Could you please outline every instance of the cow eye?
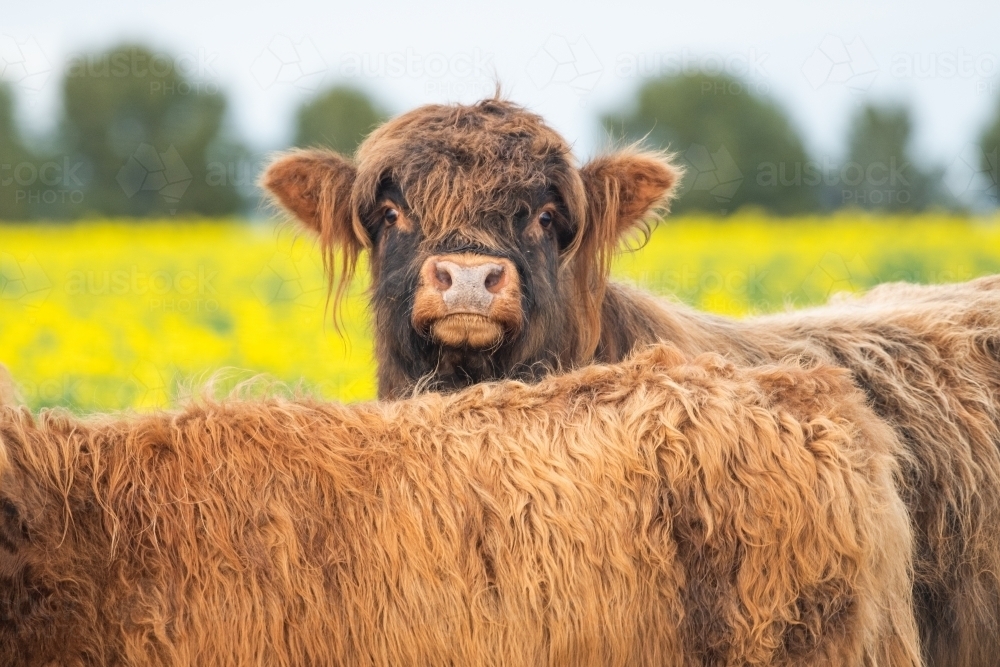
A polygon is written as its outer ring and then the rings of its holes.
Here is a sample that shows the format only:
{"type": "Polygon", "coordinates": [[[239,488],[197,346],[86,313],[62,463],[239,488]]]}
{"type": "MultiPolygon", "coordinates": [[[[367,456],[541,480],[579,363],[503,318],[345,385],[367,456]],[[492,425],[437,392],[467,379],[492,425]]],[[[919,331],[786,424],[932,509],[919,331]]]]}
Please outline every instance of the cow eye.
{"type": "Polygon", "coordinates": [[[543,211],[539,216],[539,224],[544,228],[548,228],[552,225],[553,221],[553,214],[548,211],[543,211]]]}
{"type": "Polygon", "coordinates": [[[399,217],[399,212],[393,208],[389,208],[384,211],[383,217],[386,224],[390,226],[395,224],[399,217]]]}

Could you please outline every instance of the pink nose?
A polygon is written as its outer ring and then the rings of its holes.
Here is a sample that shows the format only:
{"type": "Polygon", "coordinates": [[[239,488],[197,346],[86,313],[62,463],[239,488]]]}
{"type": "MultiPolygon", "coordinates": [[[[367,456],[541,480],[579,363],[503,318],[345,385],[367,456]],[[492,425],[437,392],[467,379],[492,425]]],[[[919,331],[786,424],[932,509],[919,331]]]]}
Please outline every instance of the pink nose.
{"type": "Polygon", "coordinates": [[[414,329],[429,335],[440,344],[453,348],[464,347],[484,349],[496,344],[507,334],[514,335],[521,330],[524,318],[521,287],[517,268],[509,259],[469,253],[430,255],[421,265],[419,283],[413,298],[411,322],[414,329]]]}
{"type": "Polygon", "coordinates": [[[439,291],[449,311],[466,311],[478,313],[486,313],[495,297],[507,283],[508,275],[504,265],[487,259],[458,263],[450,260],[441,259],[432,262],[426,271],[434,288],[439,291]]]}

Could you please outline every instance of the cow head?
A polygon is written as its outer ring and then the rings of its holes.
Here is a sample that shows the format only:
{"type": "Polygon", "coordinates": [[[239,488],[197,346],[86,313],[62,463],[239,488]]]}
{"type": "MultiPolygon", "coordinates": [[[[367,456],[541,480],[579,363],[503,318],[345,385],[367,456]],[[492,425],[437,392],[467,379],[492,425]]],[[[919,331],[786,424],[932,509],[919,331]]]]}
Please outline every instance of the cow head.
{"type": "Polygon", "coordinates": [[[679,173],[662,155],[630,149],[601,157],[578,169],[568,144],[537,116],[512,103],[493,98],[470,106],[425,106],[395,118],[374,131],[360,147],[353,160],[325,150],[297,150],[274,161],[262,181],[275,198],[320,239],[335,304],[352,277],[361,253],[368,251],[380,397],[400,396],[422,380],[429,388],[448,389],[500,377],[533,378],[549,370],[589,361],[600,339],[600,311],[610,260],[623,233],[646,224],[647,217],[667,203],[679,173]]]}

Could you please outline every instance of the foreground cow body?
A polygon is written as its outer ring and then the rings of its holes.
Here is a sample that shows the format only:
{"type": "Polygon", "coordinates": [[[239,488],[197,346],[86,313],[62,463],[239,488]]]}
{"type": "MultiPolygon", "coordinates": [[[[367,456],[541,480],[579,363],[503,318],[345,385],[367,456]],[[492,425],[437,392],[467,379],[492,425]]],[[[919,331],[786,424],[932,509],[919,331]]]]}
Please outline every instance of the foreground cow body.
{"type": "MultiPolygon", "coordinates": [[[[0,407],[0,663],[7,665],[574,665],[825,665],[919,665],[918,644],[911,604],[909,516],[895,488],[901,444],[839,371],[776,366],[743,372],[712,356],[684,364],[676,352],[660,347],[619,366],[590,368],[535,385],[487,384],[448,396],[430,395],[401,403],[354,406],[231,402],[164,414],[85,420],[49,412],[35,421],[22,409],[0,407]]],[[[942,551],[943,567],[954,567],[951,552],[942,551]]]]}

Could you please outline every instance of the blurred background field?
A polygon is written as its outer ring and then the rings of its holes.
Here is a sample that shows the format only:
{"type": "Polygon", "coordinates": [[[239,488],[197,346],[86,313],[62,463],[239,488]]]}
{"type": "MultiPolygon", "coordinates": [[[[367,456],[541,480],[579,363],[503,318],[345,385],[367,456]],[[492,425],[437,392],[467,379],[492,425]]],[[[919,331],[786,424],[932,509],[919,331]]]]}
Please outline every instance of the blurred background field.
{"type": "Polygon", "coordinates": [[[518,0],[459,11],[447,0],[412,3],[336,3],[294,0],[254,8],[223,2],[123,3],[50,1],[42,12],[35,3],[8,3],[0,31],[0,362],[9,365],[32,407],[65,406],[84,411],[167,405],[187,388],[215,379],[222,390],[259,373],[332,399],[355,401],[374,396],[374,368],[362,283],[355,286],[345,312],[347,338],[336,335],[325,308],[325,284],[314,243],[273,220],[256,183],[275,152],[295,147],[325,147],[348,155],[383,120],[423,104],[472,103],[497,92],[541,115],[570,142],[580,163],[607,149],[633,142],[668,151],[685,171],[670,217],[639,252],[620,256],[616,276],[706,310],[740,316],[824,302],[832,292],[862,290],[883,281],[950,282],[1000,271],[1000,2],[899,0],[802,3],[791,0],[685,3],[622,0],[609,12],[518,0]]]}
{"type": "MultiPolygon", "coordinates": [[[[83,411],[166,406],[187,388],[200,386],[223,369],[221,387],[261,374],[327,398],[351,401],[373,398],[375,389],[371,344],[361,281],[353,288],[345,309],[345,339],[332,330],[325,304],[326,287],[316,247],[289,226],[231,220],[172,219],[43,225],[15,224],[0,226],[0,361],[8,365],[32,408],[62,405],[83,411]]],[[[902,280],[929,283],[958,281],[1000,271],[1000,219],[927,214],[915,216],[873,216],[853,211],[827,217],[777,218],[747,212],[724,218],[688,215],[663,222],[643,249],[621,255],[614,269],[616,277],[707,310],[739,316],[822,303],[834,292],[863,290],[880,282],[902,280]]]]}

